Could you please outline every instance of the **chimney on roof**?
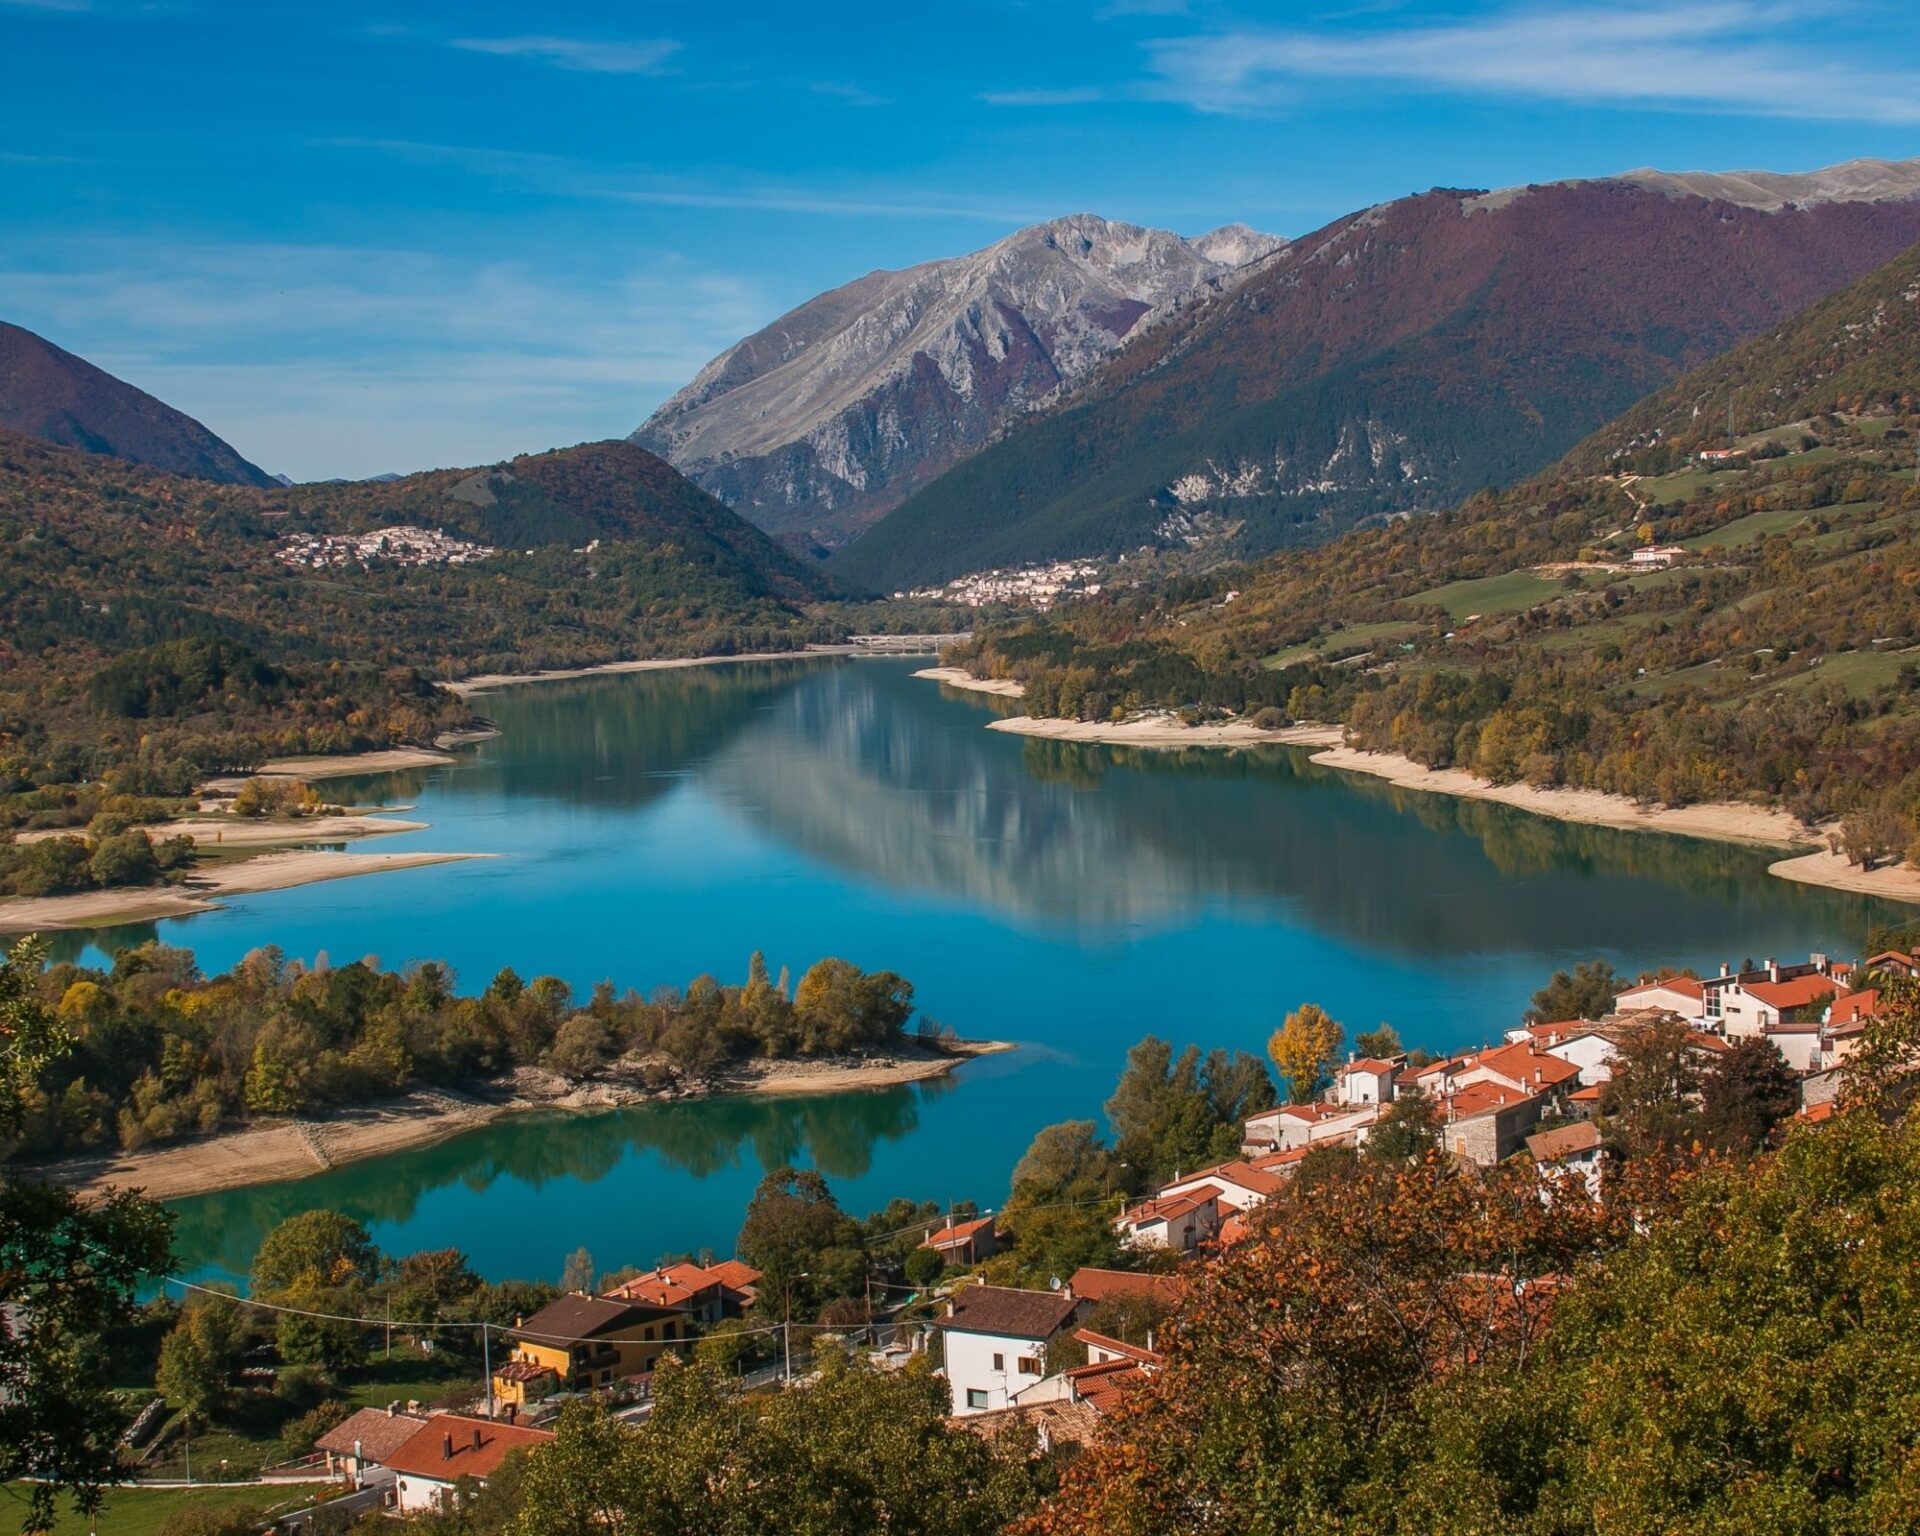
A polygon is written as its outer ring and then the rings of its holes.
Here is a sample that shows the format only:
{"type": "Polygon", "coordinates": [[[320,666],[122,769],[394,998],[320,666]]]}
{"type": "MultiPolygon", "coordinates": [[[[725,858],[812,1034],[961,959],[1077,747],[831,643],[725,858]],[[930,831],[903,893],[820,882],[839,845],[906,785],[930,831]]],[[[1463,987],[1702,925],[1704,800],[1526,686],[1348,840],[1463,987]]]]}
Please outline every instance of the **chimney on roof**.
{"type": "Polygon", "coordinates": [[[398,1416],[399,1404],[398,1400],[392,1400],[387,1407],[387,1413],[390,1418],[398,1416]]]}
{"type": "Polygon", "coordinates": [[[507,1422],[511,1425],[517,1423],[518,1403],[509,1403],[506,1405],[507,1411],[507,1422]]]}
{"type": "Polygon", "coordinates": [[[446,1432],[443,1436],[442,1457],[443,1461],[450,1461],[453,1453],[451,1434],[446,1432]]]}
{"type": "Polygon", "coordinates": [[[472,1449],[477,1452],[482,1448],[482,1431],[480,1427],[476,1425],[473,1430],[472,1437],[472,1449]]]}
{"type": "Polygon", "coordinates": [[[1774,957],[1768,957],[1765,966],[1770,982],[1778,983],[1780,979],[1779,968],[1774,957]]]}
{"type": "Polygon", "coordinates": [[[1730,965],[1726,962],[1720,962],[1719,975],[1723,978],[1729,976],[1730,972],[1730,965]]]}

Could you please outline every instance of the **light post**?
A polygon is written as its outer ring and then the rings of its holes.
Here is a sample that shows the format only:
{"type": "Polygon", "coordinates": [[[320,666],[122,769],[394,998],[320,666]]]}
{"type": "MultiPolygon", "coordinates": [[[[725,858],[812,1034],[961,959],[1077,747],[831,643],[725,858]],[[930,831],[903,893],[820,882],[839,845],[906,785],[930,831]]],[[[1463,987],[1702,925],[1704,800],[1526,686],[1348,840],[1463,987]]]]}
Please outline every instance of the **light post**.
{"type": "Polygon", "coordinates": [[[792,1373],[791,1362],[791,1296],[794,1280],[810,1278],[810,1272],[801,1272],[788,1278],[784,1286],[783,1344],[784,1366],[783,1382],[790,1382],[792,1373]]]}

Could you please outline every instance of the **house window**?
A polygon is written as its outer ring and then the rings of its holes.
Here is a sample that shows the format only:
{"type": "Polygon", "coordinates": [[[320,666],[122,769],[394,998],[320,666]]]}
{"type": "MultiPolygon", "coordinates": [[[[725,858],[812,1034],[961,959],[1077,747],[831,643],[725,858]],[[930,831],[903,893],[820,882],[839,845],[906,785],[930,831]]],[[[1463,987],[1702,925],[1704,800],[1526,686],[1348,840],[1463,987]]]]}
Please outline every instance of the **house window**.
{"type": "Polygon", "coordinates": [[[1033,1375],[1041,1375],[1041,1365],[1037,1357],[1031,1356],[1022,1356],[1017,1359],[1016,1366],[1018,1373],[1033,1375]]]}
{"type": "Polygon", "coordinates": [[[969,1409],[984,1410],[989,1407],[989,1395],[987,1391],[982,1389],[968,1389],[966,1393],[966,1404],[969,1409]]]}
{"type": "Polygon", "coordinates": [[[998,1373],[1003,1373],[1005,1369],[1004,1362],[1005,1358],[1003,1353],[996,1352],[992,1356],[992,1369],[998,1373]]]}

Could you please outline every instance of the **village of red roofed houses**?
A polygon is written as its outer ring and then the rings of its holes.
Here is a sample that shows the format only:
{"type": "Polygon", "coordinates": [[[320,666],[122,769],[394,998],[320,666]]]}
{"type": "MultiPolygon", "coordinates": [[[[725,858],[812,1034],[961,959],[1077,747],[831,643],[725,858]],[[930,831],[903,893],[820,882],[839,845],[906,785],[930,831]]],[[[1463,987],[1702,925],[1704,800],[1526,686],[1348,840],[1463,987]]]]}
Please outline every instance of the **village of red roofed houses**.
{"type": "MultiPolygon", "coordinates": [[[[1314,1154],[1360,1148],[1399,1112],[1417,1104],[1437,1155],[1479,1168],[1524,1158],[1539,1169],[1546,1200],[1564,1180],[1603,1200],[1607,1174],[1606,1091],[1616,1063],[1646,1031],[1676,1032],[1703,1072],[1745,1039],[1770,1043],[1797,1089],[1797,1117],[1815,1123],[1832,1115],[1845,1064],[1877,1012],[1886,980],[1920,976],[1920,953],[1888,952],[1854,963],[1815,954],[1803,962],[1722,967],[1715,976],[1659,975],[1619,989],[1599,1018],[1519,1023],[1482,1047],[1442,1058],[1415,1051],[1346,1056],[1317,1097],[1262,1110],[1244,1119],[1239,1157],[1179,1174],[1112,1218],[1128,1268],[1081,1267],[1042,1290],[987,1283],[979,1274],[1006,1246],[994,1214],[965,1209],[910,1229],[935,1283],[913,1289],[911,1308],[857,1330],[874,1365],[898,1368],[937,1345],[954,1423],[988,1436],[1019,1420],[1041,1451],[1079,1443],[1164,1364],[1150,1320],[1175,1313],[1189,1288],[1182,1267],[1229,1251],[1252,1233],[1253,1216],[1314,1154]]],[[[404,1513],[446,1507],[456,1483],[481,1484],[511,1450],[538,1451],[562,1402],[604,1393],[627,1419],[645,1417],[654,1368],[718,1327],[746,1328],[764,1277],[738,1260],[669,1263],[591,1292],[570,1292],[507,1330],[492,1367],[487,1417],[423,1412],[414,1404],[361,1410],[316,1443],[328,1466],[404,1513]]],[[[782,1355],[741,1385],[770,1386],[793,1378],[792,1319],[773,1327],[782,1355]]]]}

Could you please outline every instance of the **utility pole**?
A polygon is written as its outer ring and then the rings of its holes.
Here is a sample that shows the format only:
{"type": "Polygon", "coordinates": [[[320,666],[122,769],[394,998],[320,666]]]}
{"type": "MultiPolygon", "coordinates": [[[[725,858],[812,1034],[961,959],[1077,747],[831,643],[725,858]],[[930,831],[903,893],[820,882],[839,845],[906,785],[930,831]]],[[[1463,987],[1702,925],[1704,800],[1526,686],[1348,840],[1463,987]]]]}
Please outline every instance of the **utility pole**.
{"type": "Polygon", "coordinates": [[[489,1420],[495,1417],[495,1406],[490,1363],[490,1325],[484,1322],[481,1325],[483,1340],[483,1368],[485,1375],[485,1394],[486,1416],[489,1420]]]}

